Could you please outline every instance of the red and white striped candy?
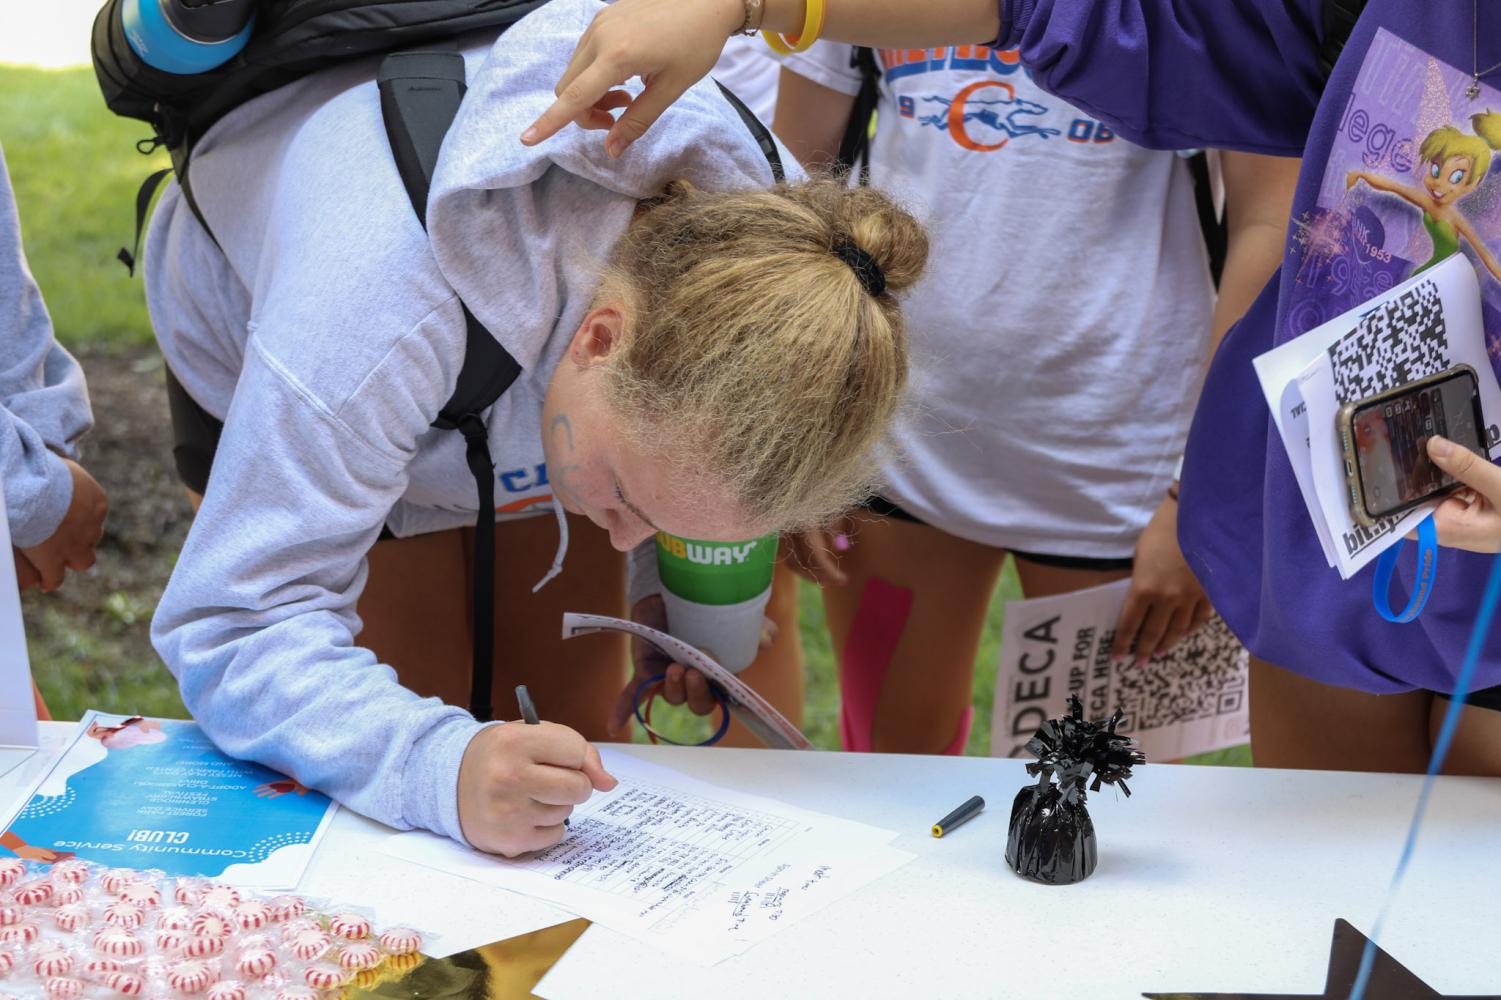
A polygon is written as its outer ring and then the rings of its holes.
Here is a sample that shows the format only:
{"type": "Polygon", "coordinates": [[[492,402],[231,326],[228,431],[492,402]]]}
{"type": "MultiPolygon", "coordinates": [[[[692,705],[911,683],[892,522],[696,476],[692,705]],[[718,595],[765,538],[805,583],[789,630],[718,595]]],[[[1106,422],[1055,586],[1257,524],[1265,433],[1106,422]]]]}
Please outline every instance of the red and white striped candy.
{"type": "Polygon", "coordinates": [[[380,935],[380,946],[389,954],[398,956],[412,954],[420,950],[422,943],[422,937],[417,931],[406,928],[391,928],[380,935]]]}
{"type": "Polygon", "coordinates": [[[18,858],[0,859],[0,888],[8,887],[21,879],[25,875],[25,862],[18,858]]]}
{"type": "Polygon", "coordinates": [[[122,887],[120,898],[143,908],[157,907],[161,901],[160,891],[152,884],[145,882],[134,882],[122,887]]]}
{"type": "Polygon", "coordinates": [[[0,928],[0,943],[29,945],[39,937],[39,928],[34,924],[22,922],[0,928]]]}
{"type": "Polygon", "coordinates": [[[322,931],[321,923],[311,918],[296,918],[282,925],[280,932],[281,939],[284,944],[289,944],[299,936],[310,931],[322,931]]]}
{"type": "Polygon", "coordinates": [[[92,924],[92,917],[87,907],[82,904],[72,904],[61,907],[54,912],[54,921],[60,929],[70,932],[75,932],[87,929],[92,924]]]}
{"type": "Polygon", "coordinates": [[[207,1000],[246,1000],[247,992],[243,984],[236,981],[230,980],[217,983],[211,986],[207,994],[207,1000]]]}
{"type": "Polygon", "coordinates": [[[0,906],[0,926],[7,926],[15,924],[21,921],[23,913],[20,908],[13,906],[0,906]]]}
{"type": "Polygon", "coordinates": [[[33,968],[36,974],[41,977],[63,977],[72,971],[75,963],[73,956],[65,950],[50,948],[36,953],[33,963],[33,968]]]}
{"type": "Polygon", "coordinates": [[[0,950],[0,978],[9,974],[16,964],[16,958],[14,953],[8,950],[0,950]]]}
{"type": "Polygon", "coordinates": [[[172,908],[162,911],[159,915],[155,923],[156,928],[161,929],[186,930],[192,927],[192,914],[184,908],[172,908]]]}
{"type": "Polygon", "coordinates": [[[55,906],[66,906],[82,903],[85,897],[85,891],[83,887],[69,883],[56,884],[51,904],[55,906]]]}
{"type": "Polygon", "coordinates": [[[106,974],[102,977],[101,981],[104,986],[118,994],[129,996],[140,996],[144,991],[144,983],[141,978],[131,973],[117,970],[106,974]]]}
{"type": "Polygon", "coordinates": [[[225,950],[226,938],[210,936],[195,936],[181,946],[182,953],[191,958],[204,958],[214,956],[221,953],[225,950]]]}
{"type": "Polygon", "coordinates": [[[200,961],[185,961],[174,964],[168,971],[166,978],[169,985],[184,993],[192,994],[202,992],[217,979],[214,968],[209,963],[200,961]]]}
{"type": "Polygon", "coordinates": [[[272,921],[279,922],[289,920],[302,916],[306,911],[306,902],[301,898],[294,895],[285,895],[272,898],[268,908],[272,921]]]}
{"type": "Polygon", "coordinates": [[[174,952],[183,947],[190,939],[187,931],[171,928],[164,928],[156,932],[155,941],[159,950],[167,952],[174,952]]]}
{"type": "Polygon", "coordinates": [[[373,944],[366,942],[355,942],[349,944],[342,949],[338,956],[338,962],[341,968],[351,971],[360,971],[373,968],[381,963],[383,957],[379,949],[373,944]]]}
{"type": "Polygon", "coordinates": [[[231,909],[242,900],[240,894],[234,887],[226,885],[212,885],[203,891],[199,901],[201,906],[227,909],[231,909]]]}
{"type": "Polygon", "coordinates": [[[141,926],[144,921],[144,914],[139,906],[122,899],[108,905],[105,909],[103,915],[105,922],[115,926],[133,930],[141,926]]]}
{"type": "Polygon", "coordinates": [[[174,889],[174,899],[178,904],[186,906],[197,906],[201,899],[203,888],[200,883],[188,880],[179,880],[174,889]]]}
{"type": "Polygon", "coordinates": [[[348,977],[344,971],[329,965],[314,965],[308,967],[304,973],[304,979],[308,985],[317,989],[332,989],[341,985],[348,977]]]}
{"type": "Polygon", "coordinates": [[[116,927],[108,927],[97,933],[93,940],[93,945],[101,954],[116,958],[131,958],[138,957],[144,952],[144,943],[128,930],[116,927]]]}
{"type": "Polygon", "coordinates": [[[290,947],[294,955],[306,961],[314,960],[327,952],[331,945],[331,940],[320,931],[307,931],[298,935],[290,943],[290,947]]]}
{"type": "Polygon", "coordinates": [[[86,881],[89,874],[89,866],[87,862],[74,858],[60,861],[53,864],[50,870],[50,874],[53,880],[77,885],[86,881]]]}
{"type": "Polygon", "coordinates": [[[372,929],[370,920],[357,914],[344,913],[331,915],[328,922],[329,931],[338,937],[348,940],[361,940],[369,937],[372,929]]]}
{"type": "Polygon", "coordinates": [[[235,910],[235,917],[240,927],[244,929],[255,929],[265,926],[270,920],[270,915],[266,906],[258,901],[251,900],[240,903],[235,910]]]}
{"type": "Polygon", "coordinates": [[[83,996],[86,988],[85,984],[81,981],[70,977],[58,976],[45,980],[44,988],[48,996],[57,1000],[74,1000],[83,996]]]}
{"type": "Polygon", "coordinates": [[[134,870],[117,868],[106,871],[100,878],[99,882],[100,886],[107,894],[118,895],[124,886],[136,880],[137,874],[134,870]]]}
{"type": "Polygon", "coordinates": [[[43,880],[33,880],[17,886],[13,896],[15,903],[25,906],[45,904],[50,901],[55,891],[53,886],[50,882],[43,880]]]}
{"type": "Polygon", "coordinates": [[[295,985],[288,985],[278,990],[274,996],[274,1000],[319,1000],[319,991],[313,988],[295,985]]]}
{"type": "Polygon", "coordinates": [[[122,967],[120,963],[112,959],[95,956],[86,961],[83,971],[89,978],[99,978],[106,974],[120,971],[122,967]]]}
{"type": "Polygon", "coordinates": [[[193,917],[190,927],[195,937],[210,937],[227,938],[235,932],[235,924],[232,918],[222,912],[211,910],[202,910],[193,917]]]}
{"type": "Polygon", "coordinates": [[[275,953],[268,948],[260,947],[258,948],[248,948],[240,954],[236,964],[237,971],[242,975],[252,978],[259,978],[268,975],[278,965],[275,953]]]}

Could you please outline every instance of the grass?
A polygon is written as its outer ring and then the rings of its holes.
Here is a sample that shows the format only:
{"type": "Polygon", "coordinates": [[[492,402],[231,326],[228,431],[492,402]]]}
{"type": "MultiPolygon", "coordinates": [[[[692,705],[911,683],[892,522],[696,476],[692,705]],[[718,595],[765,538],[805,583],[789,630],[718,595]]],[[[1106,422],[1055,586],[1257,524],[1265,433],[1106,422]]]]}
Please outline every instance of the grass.
{"type": "MultiPolygon", "coordinates": [[[[136,189],[143,177],[167,162],[164,153],[143,157],[134,152],[134,142],[148,133],[146,125],[113,117],[104,107],[91,71],[86,69],[46,70],[0,65],[0,136],[19,203],[28,258],[49,305],[60,340],[70,347],[135,347],[152,343],[140,279],[129,279],[113,255],[131,237],[136,189]]],[[[132,662],[118,636],[120,630],[143,626],[152,609],[121,598],[119,608],[105,607],[110,623],[97,634],[81,635],[47,619],[33,634],[32,651],[47,699],[58,718],[74,718],[90,707],[174,716],[185,714],[161,664],[132,662]],[[43,643],[34,638],[39,633],[54,637],[43,643]]],[[[838,693],[836,669],[816,588],[804,582],[800,595],[802,637],[808,669],[806,731],[817,747],[838,748],[838,693]]],[[[974,690],[975,718],[966,753],[981,755],[988,753],[992,699],[1004,602],[1021,596],[1015,572],[1008,566],[992,602],[977,659],[974,690]]],[[[1198,758],[1205,763],[1250,763],[1247,747],[1198,758]]],[[[683,736],[697,731],[698,721],[677,717],[664,727],[683,736]]]]}
{"type": "Polygon", "coordinates": [[[152,343],[140,277],[131,279],[114,255],[133,237],[135,196],[142,179],[169,162],[163,151],[145,157],[135,151],[135,142],[151,134],[146,124],[113,116],[105,107],[91,69],[46,70],[0,65],[0,137],[20,208],[25,247],[33,273],[42,288],[60,338],[70,347],[94,346],[127,347],[152,343]]]}

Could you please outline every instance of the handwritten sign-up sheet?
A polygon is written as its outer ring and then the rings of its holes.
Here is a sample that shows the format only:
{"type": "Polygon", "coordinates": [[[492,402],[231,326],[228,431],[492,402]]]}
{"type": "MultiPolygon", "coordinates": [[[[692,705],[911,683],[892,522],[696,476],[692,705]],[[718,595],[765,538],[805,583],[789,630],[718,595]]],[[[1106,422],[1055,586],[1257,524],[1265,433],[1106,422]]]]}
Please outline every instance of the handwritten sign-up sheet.
{"type": "Polygon", "coordinates": [[[568,835],[553,848],[512,860],[479,854],[433,834],[409,833],[390,838],[381,849],[398,858],[547,901],[699,965],[710,965],[739,953],[786,926],[817,911],[906,863],[914,856],[889,846],[897,833],[717,787],[625,755],[604,750],[605,765],[621,784],[574,810],[568,835]]]}

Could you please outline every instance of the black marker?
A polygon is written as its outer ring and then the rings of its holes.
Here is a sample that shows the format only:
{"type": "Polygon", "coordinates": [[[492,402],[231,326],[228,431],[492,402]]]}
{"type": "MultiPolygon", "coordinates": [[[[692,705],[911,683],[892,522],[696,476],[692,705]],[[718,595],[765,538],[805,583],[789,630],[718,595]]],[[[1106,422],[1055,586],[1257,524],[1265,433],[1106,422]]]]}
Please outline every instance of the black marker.
{"type": "MultiPolygon", "coordinates": [[[[538,725],[540,721],[535,705],[530,696],[527,686],[523,684],[516,687],[516,693],[520,713],[525,724],[530,725],[538,725]]],[[[570,826],[569,818],[565,818],[562,824],[566,827],[570,826]]]]}
{"type": "Polygon", "coordinates": [[[933,837],[939,838],[978,815],[985,808],[985,801],[981,796],[977,795],[972,797],[932,826],[931,830],[933,837]]]}

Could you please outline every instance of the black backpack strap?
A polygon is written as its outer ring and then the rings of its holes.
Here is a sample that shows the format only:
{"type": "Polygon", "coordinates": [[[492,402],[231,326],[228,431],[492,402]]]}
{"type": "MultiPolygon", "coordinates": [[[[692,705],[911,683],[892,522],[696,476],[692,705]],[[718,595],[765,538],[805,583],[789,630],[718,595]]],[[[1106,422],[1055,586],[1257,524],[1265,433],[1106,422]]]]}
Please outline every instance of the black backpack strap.
{"type": "Polygon", "coordinates": [[[1318,57],[1323,81],[1327,82],[1340,55],[1366,5],[1367,0],[1324,0],[1322,16],[1323,38],[1318,57]]]}
{"type": "Polygon", "coordinates": [[[879,101],[879,83],[881,74],[873,49],[864,46],[854,48],[850,65],[861,73],[861,85],[853,104],[850,116],[835,161],[846,171],[859,170],[859,184],[869,185],[870,132],[879,101]]]}
{"type": "Polygon", "coordinates": [[[121,248],[116,256],[126,268],[129,274],[134,277],[134,271],[138,258],[145,221],[151,202],[162,183],[172,171],[171,167],[160,169],[147,177],[138,190],[136,198],[134,239],[131,248],[121,248]]]}
{"type": "Polygon", "coordinates": [[[768,162],[775,183],[785,182],[785,170],[775,140],[770,131],[740,98],[723,84],[716,80],[716,84],[725,98],[729,102],[753,136],[768,162]]]}
{"type": "MultiPolygon", "coordinates": [[[[473,653],[470,710],[481,722],[493,719],[492,686],[494,635],[495,495],[494,464],[488,448],[488,431],[481,416],[519,376],[521,367],[465,306],[466,351],[455,391],[434,422],[435,428],[460,430],[466,440],[466,460],[476,483],[480,509],[476,527],[474,561],[473,653]]],[[[464,58],[456,52],[432,47],[386,55],[377,73],[383,119],[393,155],[411,204],[424,228],[427,199],[442,142],[456,115],[466,89],[464,58]]]]}
{"type": "Polygon", "coordinates": [[[1228,231],[1225,221],[1216,208],[1207,154],[1202,149],[1188,158],[1187,165],[1193,183],[1196,211],[1207,254],[1209,267],[1214,285],[1218,288],[1223,271],[1228,247],[1228,231]]]}

